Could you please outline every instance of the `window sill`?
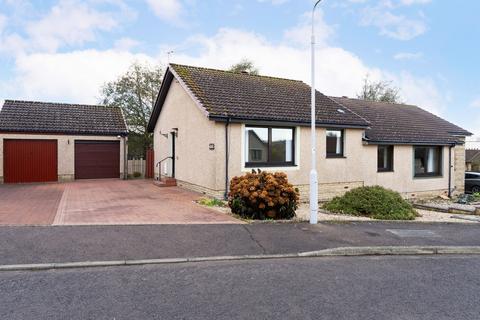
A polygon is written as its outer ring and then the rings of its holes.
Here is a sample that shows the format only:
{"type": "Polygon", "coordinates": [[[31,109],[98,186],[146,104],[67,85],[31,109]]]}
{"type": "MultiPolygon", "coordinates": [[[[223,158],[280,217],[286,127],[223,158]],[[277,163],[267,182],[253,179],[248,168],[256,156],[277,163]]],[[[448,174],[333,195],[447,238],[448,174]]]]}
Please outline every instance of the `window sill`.
{"type": "Polygon", "coordinates": [[[264,168],[275,167],[273,168],[280,167],[297,167],[297,165],[295,164],[284,164],[281,163],[277,164],[246,164],[245,163],[244,168],[264,168]]]}
{"type": "Polygon", "coordinates": [[[395,171],[393,170],[377,170],[377,173],[392,173],[395,171]]]}
{"type": "Polygon", "coordinates": [[[293,171],[298,170],[301,168],[297,165],[285,165],[269,166],[271,165],[265,166],[245,166],[240,170],[243,172],[251,172],[252,169],[259,169],[269,171],[293,171]]]}
{"type": "Polygon", "coordinates": [[[329,159],[346,159],[346,156],[342,155],[327,155],[326,158],[329,159]]]}
{"type": "Polygon", "coordinates": [[[415,176],[412,178],[417,179],[423,179],[438,178],[443,178],[443,175],[424,175],[420,176],[415,176]]]}

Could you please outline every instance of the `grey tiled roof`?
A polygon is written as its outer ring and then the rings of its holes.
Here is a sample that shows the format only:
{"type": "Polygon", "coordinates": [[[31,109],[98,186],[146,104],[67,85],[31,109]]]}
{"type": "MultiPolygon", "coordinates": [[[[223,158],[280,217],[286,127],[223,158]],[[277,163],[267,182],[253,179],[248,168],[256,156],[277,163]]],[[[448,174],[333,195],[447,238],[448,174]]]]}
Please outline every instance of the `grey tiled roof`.
{"type": "Polygon", "coordinates": [[[461,142],[457,136],[469,136],[471,133],[445,120],[414,105],[398,104],[368,101],[343,97],[330,97],[335,101],[347,107],[368,120],[371,124],[371,128],[366,130],[366,138],[373,142],[416,144],[449,144],[461,142]]]}
{"type": "Polygon", "coordinates": [[[0,132],[21,132],[44,133],[81,134],[82,135],[88,134],[103,135],[127,135],[127,130],[123,115],[120,109],[116,107],[110,107],[90,105],[65,104],[27,101],[6,100],[0,112],[0,132]]]}
{"type": "MultiPolygon", "coordinates": [[[[149,130],[153,131],[171,83],[175,77],[182,81],[193,96],[205,110],[211,120],[224,120],[228,118],[245,122],[252,121],[287,122],[305,124],[310,123],[310,87],[301,81],[253,75],[175,64],[170,64],[167,71],[149,122],[149,130]]],[[[356,99],[328,97],[316,91],[316,120],[318,125],[325,126],[362,127],[366,128],[366,136],[370,141],[380,143],[431,144],[452,144],[461,142],[458,136],[471,135],[467,131],[420,108],[410,105],[373,102],[356,99]]]]}
{"type": "MultiPolygon", "coordinates": [[[[300,81],[263,76],[259,76],[240,73],[181,65],[171,63],[170,67],[176,73],[205,108],[210,118],[225,117],[242,120],[261,120],[287,122],[310,123],[310,86],[300,81]]],[[[317,123],[327,125],[360,126],[365,127],[369,125],[366,120],[317,91],[316,96],[316,117],[317,123]]]]}

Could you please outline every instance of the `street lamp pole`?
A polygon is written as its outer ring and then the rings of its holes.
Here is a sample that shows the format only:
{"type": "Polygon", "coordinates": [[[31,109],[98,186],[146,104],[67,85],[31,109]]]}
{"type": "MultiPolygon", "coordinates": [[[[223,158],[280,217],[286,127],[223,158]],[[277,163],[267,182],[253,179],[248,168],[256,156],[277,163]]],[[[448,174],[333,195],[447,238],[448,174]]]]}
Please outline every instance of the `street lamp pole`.
{"type": "Polygon", "coordinates": [[[310,183],[310,224],[317,224],[318,218],[317,219],[318,209],[318,177],[316,167],[316,127],[315,96],[316,92],[315,87],[315,30],[314,26],[315,22],[315,9],[322,0],[318,0],[315,4],[312,10],[312,21],[311,44],[311,160],[310,183]]]}

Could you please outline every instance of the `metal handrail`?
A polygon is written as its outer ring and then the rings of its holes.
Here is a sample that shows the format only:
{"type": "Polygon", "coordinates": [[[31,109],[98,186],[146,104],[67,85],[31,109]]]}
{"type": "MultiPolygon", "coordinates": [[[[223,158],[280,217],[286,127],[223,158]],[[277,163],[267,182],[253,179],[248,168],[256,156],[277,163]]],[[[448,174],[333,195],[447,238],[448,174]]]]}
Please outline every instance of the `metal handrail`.
{"type": "Polygon", "coordinates": [[[158,174],[159,172],[158,179],[162,178],[161,177],[161,166],[160,166],[162,162],[168,159],[172,159],[173,161],[173,156],[168,156],[166,157],[161,160],[157,162],[156,167],[160,167],[159,168],[158,174]]]}

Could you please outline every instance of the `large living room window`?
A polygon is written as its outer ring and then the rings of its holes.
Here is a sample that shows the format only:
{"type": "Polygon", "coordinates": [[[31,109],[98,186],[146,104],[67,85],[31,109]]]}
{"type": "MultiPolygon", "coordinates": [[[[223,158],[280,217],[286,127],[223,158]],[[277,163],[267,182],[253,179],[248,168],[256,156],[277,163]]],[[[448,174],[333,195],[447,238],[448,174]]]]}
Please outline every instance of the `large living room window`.
{"type": "Polygon", "coordinates": [[[378,172],[388,172],[393,171],[393,154],[394,146],[392,145],[378,145],[377,154],[377,168],[378,172]]]}
{"type": "Polygon", "coordinates": [[[245,131],[245,142],[246,158],[245,167],[251,167],[285,166],[294,166],[294,128],[280,127],[246,126],[245,131]]]}
{"type": "Polygon", "coordinates": [[[414,146],[414,176],[419,177],[442,176],[442,171],[441,167],[442,165],[442,147],[436,146],[414,146]]]}
{"type": "Polygon", "coordinates": [[[344,155],[344,130],[327,130],[326,133],[326,152],[327,158],[343,157],[344,155]]]}

